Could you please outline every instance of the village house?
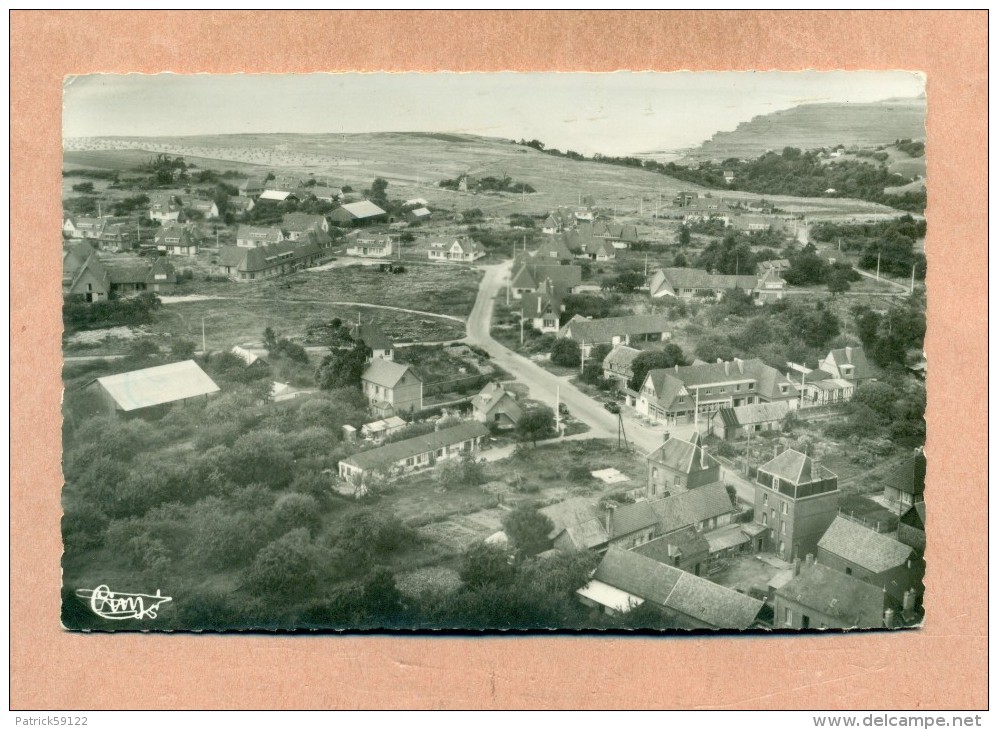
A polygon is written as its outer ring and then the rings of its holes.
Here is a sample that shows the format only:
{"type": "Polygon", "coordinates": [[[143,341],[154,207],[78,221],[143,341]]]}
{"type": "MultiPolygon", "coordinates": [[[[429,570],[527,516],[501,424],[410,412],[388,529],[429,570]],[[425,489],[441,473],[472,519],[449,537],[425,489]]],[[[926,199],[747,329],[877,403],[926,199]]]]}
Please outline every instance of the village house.
{"type": "Polygon", "coordinates": [[[610,544],[630,548],[649,541],[658,534],[658,516],[649,502],[643,501],[620,505],[610,502],[599,504],[593,498],[575,497],[540,509],[539,511],[551,520],[554,528],[548,536],[555,550],[569,552],[580,550],[604,551],[610,544]]]}
{"type": "Polygon", "coordinates": [[[647,498],[659,498],[684,492],[719,483],[721,479],[720,464],[703,445],[699,433],[695,434],[691,442],[672,437],[666,433],[662,444],[648,455],[647,460],[648,475],[647,488],[647,498]]]}
{"type": "Polygon", "coordinates": [[[748,405],[753,403],[797,400],[798,392],[795,386],[776,370],[757,359],[743,360],[736,358],[730,361],[652,370],[648,372],[637,397],[635,407],[641,414],[658,421],[670,423],[686,423],[698,420],[700,415],[709,418],[721,408],[748,405]]]}
{"type": "Polygon", "coordinates": [[[169,200],[160,202],[155,202],[150,205],[149,214],[149,219],[163,223],[177,222],[181,219],[182,209],[179,203],[171,196],[169,200]]]}
{"type": "Polygon", "coordinates": [[[705,572],[710,559],[710,547],[706,537],[691,525],[666,535],[658,537],[632,549],[636,553],[698,576],[705,572]]]}
{"type": "Polygon", "coordinates": [[[280,228],[272,227],[258,227],[246,225],[239,225],[237,229],[236,238],[236,246],[243,248],[257,248],[274,244],[281,242],[285,240],[284,234],[280,228]]]}
{"type": "Polygon", "coordinates": [[[872,585],[813,561],[809,555],[806,563],[795,562],[793,578],[776,591],[774,605],[774,628],[801,629],[872,629],[884,627],[886,609],[884,592],[872,585]]]}
{"type": "Polygon", "coordinates": [[[924,447],[918,447],[883,478],[885,499],[904,508],[909,508],[924,501],[926,468],[927,464],[924,452],[924,447]]]}
{"type": "Polygon", "coordinates": [[[735,407],[723,407],[715,413],[710,422],[710,431],[723,440],[731,441],[750,437],[750,433],[756,433],[781,430],[783,421],[787,414],[796,409],[797,403],[788,399],[774,402],[752,404],[735,407]]]}
{"type": "Polygon", "coordinates": [[[252,211],[255,206],[255,202],[252,198],[242,195],[229,197],[226,203],[227,210],[233,214],[238,215],[242,215],[252,211]]]}
{"type": "Polygon", "coordinates": [[[905,611],[910,611],[919,603],[924,566],[912,547],[898,540],[890,534],[884,534],[839,514],[817,542],[817,561],[826,566],[874,585],[886,592],[895,607],[903,607],[905,611]]]}
{"type": "Polygon", "coordinates": [[[382,222],[390,222],[388,213],[377,205],[367,200],[342,205],[330,213],[329,218],[334,223],[345,226],[359,226],[382,222]]]}
{"type": "Polygon", "coordinates": [[[557,236],[543,239],[537,249],[530,254],[537,263],[570,263],[574,258],[574,256],[565,243],[561,236],[557,236]]]}
{"type": "Polygon", "coordinates": [[[266,188],[268,181],[263,177],[251,177],[238,186],[239,195],[254,198],[260,195],[266,188]]]}
{"type": "Polygon", "coordinates": [[[616,249],[607,238],[598,238],[593,235],[593,226],[585,224],[579,228],[562,234],[563,243],[574,253],[575,258],[604,262],[612,260],[616,257],[616,249]]]}
{"type": "Polygon", "coordinates": [[[357,453],[339,462],[339,477],[356,484],[363,484],[370,474],[377,473],[393,476],[433,466],[442,461],[466,457],[474,458],[481,446],[483,438],[487,437],[489,432],[483,424],[469,421],[413,438],[391,443],[369,450],[357,453]]]}
{"type": "Polygon", "coordinates": [[[430,242],[428,256],[430,261],[450,261],[471,262],[483,257],[487,254],[479,243],[468,237],[461,237],[456,239],[436,240],[430,242]]]}
{"type": "Polygon", "coordinates": [[[282,241],[277,243],[251,248],[236,246],[223,246],[219,252],[218,265],[219,271],[234,281],[243,282],[266,279],[301,270],[315,265],[321,260],[321,252],[315,243],[302,244],[298,242],[282,241]]]}
{"type": "Polygon", "coordinates": [[[537,291],[549,279],[559,297],[572,293],[582,282],[582,271],[580,267],[575,265],[535,264],[525,257],[514,263],[510,286],[513,298],[520,299],[523,294],[537,291]]]}
{"type": "Polygon", "coordinates": [[[786,228],[786,223],[783,218],[776,216],[743,214],[734,216],[731,220],[731,226],[736,230],[747,232],[771,230],[782,233],[786,228]]]}
{"type": "Polygon", "coordinates": [[[623,614],[647,602],[686,628],[746,630],[757,625],[763,602],[636,552],[611,547],[606,553],[589,583],[576,592],[581,602],[609,615],[623,614]]]}
{"type": "Polygon", "coordinates": [[[857,386],[873,378],[873,372],[862,347],[845,347],[831,350],[827,356],[813,369],[806,366],[791,363],[788,378],[799,382],[798,387],[803,394],[801,400],[803,406],[818,406],[850,401],[857,386]]]}
{"type": "Polygon", "coordinates": [[[735,180],[735,173],[730,170],[724,170],[723,173],[723,177],[725,184],[732,184],[735,180]]]}
{"type": "Polygon", "coordinates": [[[471,399],[472,413],[472,418],[477,421],[501,429],[513,428],[518,424],[523,414],[523,410],[516,400],[515,396],[504,388],[500,383],[493,382],[487,384],[482,390],[471,399]]]}
{"type": "Polygon", "coordinates": [[[700,197],[700,193],[689,191],[680,191],[673,200],[673,206],[681,208],[687,208],[696,204],[700,197]]]}
{"type": "Polygon", "coordinates": [[[146,292],[167,293],[176,285],[176,273],[172,265],[165,261],[157,259],[151,263],[131,266],[104,264],[95,251],[85,242],[68,249],[63,257],[63,296],[78,296],[87,302],[105,301],[113,297],[122,297],[146,292]]]}
{"type": "Polygon", "coordinates": [[[358,236],[347,248],[346,255],[379,258],[385,258],[389,257],[393,254],[394,242],[390,236],[378,234],[373,235],[367,234],[358,236]]]}
{"type": "Polygon", "coordinates": [[[536,330],[543,333],[558,333],[561,315],[564,311],[565,306],[552,281],[548,278],[537,291],[525,293],[520,298],[521,307],[520,311],[521,321],[528,324],[536,330]]]}
{"type": "Polygon", "coordinates": [[[98,378],[84,386],[85,390],[96,397],[102,411],[110,415],[127,414],[125,415],[160,413],[171,405],[205,398],[221,390],[192,359],[98,378]]]}
{"type": "Polygon", "coordinates": [[[190,226],[181,224],[169,224],[160,228],[155,237],[155,245],[157,250],[168,255],[185,256],[196,256],[199,248],[198,243],[193,230],[190,226]]]}
{"type": "Polygon", "coordinates": [[[320,185],[316,185],[309,188],[302,189],[302,193],[306,191],[317,200],[321,202],[334,203],[340,200],[343,195],[342,189],[337,187],[332,187],[320,185]]]}
{"type": "Polygon", "coordinates": [[[371,322],[354,324],[349,331],[350,337],[356,341],[362,341],[371,351],[371,359],[394,360],[394,341],[386,335],[382,329],[372,320],[371,322]]]}
{"type": "Polygon", "coordinates": [[[423,381],[410,366],[396,363],[390,360],[375,358],[368,363],[361,377],[362,391],[367,398],[372,412],[382,418],[403,413],[411,413],[423,409],[423,381]]]}
{"type": "Polygon", "coordinates": [[[106,216],[100,217],[65,217],[63,225],[63,233],[72,240],[84,240],[93,241],[100,248],[112,251],[123,251],[130,250],[137,245],[138,233],[135,222],[122,218],[106,216]]]}
{"type": "Polygon", "coordinates": [[[604,379],[616,381],[618,389],[623,390],[629,388],[629,382],[633,376],[633,361],[642,352],[626,345],[616,345],[604,359],[602,365],[604,379]]]}
{"type": "Polygon", "coordinates": [[[592,235],[595,237],[609,240],[615,249],[626,249],[632,244],[638,243],[640,240],[636,226],[628,224],[620,224],[609,222],[598,221],[592,225],[592,235]]]}
{"type": "Polygon", "coordinates": [[[720,298],[727,290],[740,290],[755,299],[757,304],[762,304],[769,300],[782,298],[785,282],[777,276],[735,275],[712,274],[700,269],[674,268],[662,268],[653,274],[649,283],[649,290],[651,298],[658,298],[668,296],[680,298],[709,297],[720,298]]]}
{"type": "Polygon", "coordinates": [[[542,225],[542,232],[551,235],[558,234],[575,227],[577,222],[572,210],[568,208],[558,208],[550,213],[542,225]]]}
{"type": "Polygon", "coordinates": [[[785,259],[773,259],[759,262],[757,265],[757,274],[761,276],[769,271],[773,271],[778,275],[780,275],[789,269],[791,265],[790,260],[783,258],[785,259]]]}
{"type": "Polygon", "coordinates": [[[309,231],[320,231],[327,234],[329,230],[329,223],[323,215],[312,215],[296,212],[294,213],[285,213],[282,218],[281,228],[287,240],[295,241],[307,236],[309,231]]]}
{"type": "Polygon", "coordinates": [[[217,204],[212,200],[206,200],[196,199],[189,202],[186,207],[200,214],[204,219],[209,220],[217,219],[219,216],[219,210],[217,204]]]}
{"type": "Polygon", "coordinates": [[[576,315],[558,331],[558,339],[571,339],[579,344],[583,358],[589,357],[593,348],[598,345],[605,344],[612,346],[664,341],[670,338],[668,318],[663,315],[634,315],[596,319],[587,318],[581,315],[576,315]]]}
{"type": "Polygon", "coordinates": [[[250,350],[237,345],[232,347],[230,353],[244,362],[247,367],[265,367],[268,365],[267,361],[258,354],[250,350]]]}
{"type": "Polygon", "coordinates": [[[383,442],[385,438],[394,434],[406,428],[408,424],[405,420],[397,416],[391,416],[391,417],[370,422],[363,425],[360,431],[362,438],[378,443],[383,442]]]}
{"type": "Polygon", "coordinates": [[[731,226],[736,214],[723,199],[715,199],[711,197],[700,197],[693,204],[683,207],[682,218],[684,225],[689,225],[704,222],[720,222],[726,227],[731,226]]]}
{"type": "Polygon", "coordinates": [[[823,535],[837,517],[839,493],[837,476],[811,457],[789,448],[758,468],[755,489],[754,521],[767,530],[757,538],[756,551],[771,550],[780,558],[789,561],[810,554],[814,554],[823,535]]]}

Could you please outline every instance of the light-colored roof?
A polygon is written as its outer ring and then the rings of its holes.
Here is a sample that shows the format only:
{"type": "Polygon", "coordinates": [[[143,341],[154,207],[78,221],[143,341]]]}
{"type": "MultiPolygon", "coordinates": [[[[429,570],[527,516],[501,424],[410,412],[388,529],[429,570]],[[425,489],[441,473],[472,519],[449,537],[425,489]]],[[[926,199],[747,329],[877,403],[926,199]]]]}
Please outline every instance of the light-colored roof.
{"type": "Polygon", "coordinates": [[[750,542],[751,538],[742,528],[740,524],[731,524],[704,534],[708,544],[710,553],[715,553],[750,542]]]}
{"type": "Polygon", "coordinates": [[[625,345],[616,345],[607,355],[603,361],[603,369],[629,370],[634,360],[642,351],[625,345]]]}
{"type": "Polygon", "coordinates": [[[188,360],[104,377],[95,379],[121,409],[126,412],[209,394],[221,390],[193,360],[188,360]]]}
{"type": "Polygon", "coordinates": [[[368,365],[362,375],[362,380],[370,382],[383,387],[394,387],[404,376],[407,372],[411,372],[419,380],[418,376],[409,366],[380,358],[375,358],[368,365]]]}
{"type": "Polygon", "coordinates": [[[246,363],[246,365],[251,365],[262,360],[259,355],[239,346],[234,346],[231,350],[232,354],[238,357],[246,363]]]}
{"type": "Polygon", "coordinates": [[[512,395],[503,388],[501,384],[492,382],[487,384],[482,390],[471,399],[471,403],[474,409],[482,412],[487,415],[498,405],[502,402],[506,403],[506,410],[512,420],[517,421],[522,414],[522,410],[512,395]]]}
{"type": "Polygon", "coordinates": [[[259,197],[260,200],[268,200],[283,201],[292,196],[292,193],[288,191],[274,190],[268,190],[263,191],[259,197]]]}
{"type": "Polygon", "coordinates": [[[879,533],[847,518],[837,516],[817,544],[819,548],[877,574],[905,564],[908,559],[912,557],[913,551],[911,547],[886,534],[879,533]]]}
{"type": "Polygon", "coordinates": [[[386,214],[385,211],[375,204],[366,200],[353,203],[345,204],[340,208],[354,217],[359,218],[373,217],[386,214]]]}
{"type": "Polygon", "coordinates": [[[737,425],[742,426],[779,421],[791,411],[791,401],[774,401],[776,402],[760,403],[721,409],[718,414],[727,425],[737,425]],[[728,422],[733,418],[733,422],[728,422]]]}
{"type": "Polygon", "coordinates": [[[592,580],[586,585],[576,591],[577,594],[601,605],[622,613],[626,612],[645,602],[643,598],[638,597],[597,580],[592,580]]]}

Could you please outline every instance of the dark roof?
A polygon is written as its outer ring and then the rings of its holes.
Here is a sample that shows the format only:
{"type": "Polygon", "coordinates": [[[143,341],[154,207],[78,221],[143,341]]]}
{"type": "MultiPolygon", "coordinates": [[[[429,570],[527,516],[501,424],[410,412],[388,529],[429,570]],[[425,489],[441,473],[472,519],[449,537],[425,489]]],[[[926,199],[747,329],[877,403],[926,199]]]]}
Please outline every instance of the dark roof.
{"type": "Polygon", "coordinates": [[[819,548],[877,574],[905,564],[908,559],[912,557],[912,548],[887,534],[879,533],[844,517],[837,516],[817,544],[819,548]]]}
{"type": "Polygon", "coordinates": [[[781,421],[791,409],[790,401],[773,401],[734,407],[726,407],[719,410],[718,415],[726,427],[741,426],[781,421]]]}
{"type": "Polygon", "coordinates": [[[767,365],[757,358],[746,360],[736,359],[729,361],[651,370],[646,377],[650,377],[659,403],[669,407],[683,388],[717,383],[722,384],[744,381],[754,381],[756,385],[755,393],[769,400],[797,397],[798,392],[796,386],[775,369],[767,365]],[[779,385],[787,385],[786,394],[780,391],[779,385]]]}
{"type": "Polygon", "coordinates": [[[321,226],[325,221],[324,215],[314,215],[298,212],[292,213],[285,213],[282,218],[282,227],[287,230],[297,232],[303,232],[321,226]]]}
{"type": "Polygon", "coordinates": [[[272,243],[276,243],[284,239],[280,228],[259,227],[244,225],[238,225],[236,238],[244,240],[261,240],[272,243]]]}
{"type": "Polygon", "coordinates": [[[802,453],[789,448],[758,468],[759,472],[764,472],[798,486],[826,479],[836,478],[835,474],[823,466],[814,462],[812,458],[802,453]]]}
{"type": "Polygon", "coordinates": [[[489,431],[482,423],[470,421],[424,435],[389,444],[356,454],[344,460],[344,462],[365,470],[386,466],[407,458],[456,444],[471,439],[488,435],[489,431]]]}
{"type": "Polygon", "coordinates": [[[885,608],[885,593],[881,588],[817,563],[801,566],[799,574],[777,590],[777,596],[801,604],[827,616],[831,616],[854,628],[883,628],[883,616],[885,608]]]}
{"type": "Polygon", "coordinates": [[[611,511],[612,538],[617,538],[657,525],[658,517],[650,502],[645,501],[620,505],[611,511]]]}
{"type": "Polygon", "coordinates": [[[574,257],[560,236],[549,236],[544,239],[538,247],[531,255],[537,260],[568,261],[574,257]]]}
{"type": "Polygon", "coordinates": [[[558,292],[562,292],[567,288],[573,288],[580,285],[582,280],[582,272],[581,267],[573,265],[541,264],[523,263],[515,271],[512,277],[511,287],[518,289],[534,289],[546,280],[550,279],[558,292]]]}
{"type": "Polygon", "coordinates": [[[763,602],[737,592],[635,552],[610,547],[594,575],[594,579],[670,610],[683,614],[711,627],[725,629],[747,629],[755,623],[763,602]]]}
{"type": "Polygon", "coordinates": [[[219,262],[221,266],[232,267],[241,272],[254,272],[263,271],[283,263],[292,263],[320,253],[318,246],[314,242],[288,241],[279,242],[254,248],[232,246],[225,246],[220,249],[219,256],[219,262]]]}
{"type": "Polygon", "coordinates": [[[712,274],[700,269],[671,267],[659,270],[653,277],[651,287],[652,297],[667,281],[674,290],[689,288],[694,289],[707,289],[718,290],[738,288],[743,289],[754,289],[758,283],[755,275],[734,275],[712,274]]]}
{"type": "Polygon", "coordinates": [[[634,548],[635,552],[663,563],[672,565],[675,558],[683,559],[699,553],[709,554],[709,545],[707,539],[691,525],[667,535],[659,537],[634,548]]]}
{"type": "Polygon", "coordinates": [[[720,482],[713,484],[694,488],[682,493],[652,502],[651,504],[658,518],[661,532],[667,534],[735,511],[725,485],[720,482]]]}
{"type": "Polygon", "coordinates": [[[418,374],[408,365],[398,363],[380,358],[374,358],[367,366],[362,375],[362,380],[374,383],[389,388],[393,387],[404,377],[406,373],[410,372],[419,380],[418,374]]]}
{"type": "Polygon", "coordinates": [[[606,369],[615,369],[619,371],[630,369],[634,360],[642,351],[625,345],[616,345],[606,356],[603,361],[603,367],[606,369]]]}
{"type": "Polygon", "coordinates": [[[372,322],[364,324],[354,324],[349,333],[354,340],[362,340],[367,346],[373,350],[386,350],[391,349],[394,345],[393,341],[385,334],[377,324],[372,322]]]}
{"type": "Polygon", "coordinates": [[[918,449],[905,459],[884,477],[884,485],[898,490],[907,494],[918,495],[924,494],[926,467],[926,460],[923,449],[918,449]]]}
{"type": "Polygon", "coordinates": [[[598,506],[591,498],[575,497],[542,508],[538,510],[552,520],[555,528],[549,536],[553,539],[563,532],[567,532],[574,546],[578,549],[596,548],[605,545],[609,538],[598,506]]]}
{"type": "Polygon", "coordinates": [[[649,460],[663,465],[677,472],[688,474],[719,466],[719,462],[703,449],[698,436],[695,436],[693,443],[676,438],[670,438],[647,456],[649,460]]]}
{"type": "Polygon", "coordinates": [[[569,338],[575,341],[593,344],[612,342],[614,336],[656,334],[668,332],[669,320],[665,315],[635,315],[597,319],[589,319],[577,314],[558,333],[559,338],[569,338]]]}
{"type": "Polygon", "coordinates": [[[848,347],[831,350],[829,354],[837,366],[849,365],[853,365],[853,371],[852,378],[860,380],[867,379],[873,377],[873,371],[865,355],[865,350],[861,347],[848,347]]]}
{"type": "Polygon", "coordinates": [[[514,421],[518,420],[522,414],[522,410],[512,395],[504,389],[500,383],[493,382],[488,384],[470,400],[473,408],[482,412],[487,415],[500,403],[505,402],[507,412],[514,421]]]}

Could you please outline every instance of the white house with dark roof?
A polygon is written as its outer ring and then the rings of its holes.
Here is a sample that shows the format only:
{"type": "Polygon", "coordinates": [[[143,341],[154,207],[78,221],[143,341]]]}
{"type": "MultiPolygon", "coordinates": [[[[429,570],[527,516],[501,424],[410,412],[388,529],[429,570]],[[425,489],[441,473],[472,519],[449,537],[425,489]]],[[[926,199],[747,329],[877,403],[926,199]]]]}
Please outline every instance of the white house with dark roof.
{"type": "Polygon", "coordinates": [[[649,498],[654,498],[676,494],[714,484],[719,483],[721,479],[721,465],[702,443],[699,433],[694,434],[693,439],[688,441],[673,437],[666,433],[664,442],[647,456],[647,494],[649,498]]]}
{"type": "Polygon", "coordinates": [[[607,551],[589,583],[575,592],[582,603],[611,615],[625,613],[647,602],[688,628],[745,630],[757,625],[763,602],[633,551],[612,547],[607,551]]]}
{"type": "Polygon", "coordinates": [[[356,341],[362,341],[372,351],[371,358],[394,360],[394,342],[373,320],[370,322],[353,324],[349,331],[350,337],[356,341]]]}
{"type": "Polygon", "coordinates": [[[832,349],[818,364],[816,368],[790,363],[787,378],[795,382],[802,393],[802,405],[807,406],[826,405],[850,401],[858,386],[873,379],[874,372],[867,359],[863,347],[848,347],[832,349]]]}
{"type": "Polygon", "coordinates": [[[710,431],[725,440],[735,440],[743,438],[750,438],[751,434],[769,431],[777,431],[781,429],[785,416],[798,407],[796,401],[790,400],[760,403],[735,407],[725,407],[718,410],[710,420],[710,431]]]}
{"type": "Polygon", "coordinates": [[[511,293],[513,298],[519,299],[526,293],[534,292],[546,282],[550,280],[554,288],[555,293],[561,296],[572,293],[582,282],[582,268],[575,265],[560,265],[553,263],[537,263],[529,257],[523,257],[515,261],[512,268],[511,283],[511,293]]]}
{"type": "Polygon", "coordinates": [[[157,250],[173,256],[196,256],[199,249],[199,239],[192,226],[174,223],[165,225],[156,233],[155,242],[157,250]]]}
{"type": "Polygon", "coordinates": [[[874,586],[809,559],[805,564],[796,563],[791,580],[776,590],[774,605],[774,629],[875,629],[885,627],[886,594],[874,586]]]}
{"type": "Polygon", "coordinates": [[[385,235],[360,235],[347,247],[346,252],[347,255],[364,257],[369,258],[385,258],[389,257],[393,254],[394,246],[394,241],[391,236],[385,235]]]}
{"type": "Polygon", "coordinates": [[[681,298],[706,297],[720,298],[726,291],[739,290],[753,297],[759,305],[769,299],[782,297],[782,287],[775,278],[763,283],[762,277],[754,275],[730,275],[710,273],[700,269],[671,267],[655,271],[649,281],[649,290],[651,298],[659,298],[667,296],[681,298]],[[761,297],[761,291],[768,291],[767,297],[761,297]]]}
{"type": "Polygon", "coordinates": [[[283,214],[281,227],[287,240],[298,240],[306,236],[309,231],[321,231],[328,234],[329,228],[329,224],[325,216],[296,212],[283,214]]]}
{"type": "Polygon", "coordinates": [[[237,229],[236,240],[236,245],[241,248],[257,248],[281,242],[285,240],[285,236],[280,228],[272,227],[260,227],[245,225],[239,225],[237,229]]]}
{"type": "Polygon", "coordinates": [[[369,362],[361,377],[362,391],[367,398],[373,413],[382,418],[403,413],[411,413],[423,409],[423,382],[416,372],[409,366],[384,359],[376,358],[369,362]]]}
{"type": "Polygon", "coordinates": [[[633,361],[642,352],[626,345],[615,345],[602,362],[603,372],[603,377],[608,380],[616,380],[618,389],[622,390],[629,387],[629,382],[633,375],[633,361]]]}
{"type": "Polygon", "coordinates": [[[558,333],[561,315],[566,307],[550,279],[542,283],[536,291],[524,293],[520,299],[520,314],[523,321],[542,333],[558,333]]]}
{"type": "Polygon", "coordinates": [[[478,421],[499,428],[511,428],[516,426],[523,414],[523,410],[513,394],[504,389],[500,383],[489,383],[477,394],[471,399],[472,417],[478,421]]]}

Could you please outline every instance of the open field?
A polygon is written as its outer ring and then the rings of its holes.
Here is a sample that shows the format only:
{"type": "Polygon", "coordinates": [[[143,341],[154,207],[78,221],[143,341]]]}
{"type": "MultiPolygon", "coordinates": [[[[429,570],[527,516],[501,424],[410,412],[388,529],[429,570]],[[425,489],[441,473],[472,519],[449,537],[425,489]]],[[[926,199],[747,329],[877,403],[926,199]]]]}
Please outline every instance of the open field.
{"type": "MultiPolygon", "coordinates": [[[[157,152],[182,155],[200,166],[220,170],[253,166],[257,172],[276,168],[287,174],[316,175],[336,185],[348,185],[363,191],[377,175],[389,181],[388,195],[398,199],[425,197],[433,207],[460,211],[478,207],[486,213],[505,216],[513,212],[541,215],[555,207],[577,205],[582,196],[593,196],[601,208],[616,209],[620,222],[651,221],[657,204],[667,208],[678,191],[700,187],[641,169],[556,157],[505,140],[464,135],[437,135],[394,133],[341,135],[226,135],[213,137],[92,139],[86,141],[66,140],[71,149],[85,144],[93,149],[81,158],[79,151],[66,151],[67,160],[98,159],[104,167],[114,167],[113,155],[123,154],[123,164],[131,166],[157,152]],[[509,175],[513,180],[530,184],[538,192],[525,195],[511,193],[477,194],[439,189],[435,183],[468,172],[479,177],[509,175]]],[[[781,207],[793,206],[796,211],[839,217],[892,213],[891,208],[849,199],[808,199],[783,196],[765,196],[781,207]]],[[[757,200],[758,194],[725,191],[725,197],[734,200],[757,200]]]]}

